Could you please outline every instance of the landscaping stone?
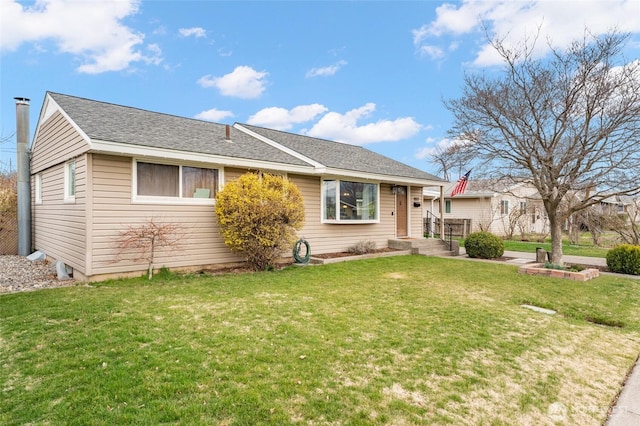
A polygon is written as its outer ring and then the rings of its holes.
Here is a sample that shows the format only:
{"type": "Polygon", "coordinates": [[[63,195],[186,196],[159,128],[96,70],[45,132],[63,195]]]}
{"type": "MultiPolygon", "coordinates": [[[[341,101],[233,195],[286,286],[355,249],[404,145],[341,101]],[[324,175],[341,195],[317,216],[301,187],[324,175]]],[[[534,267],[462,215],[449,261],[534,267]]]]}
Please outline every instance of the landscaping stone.
{"type": "Polygon", "coordinates": [[[549,315],[555,315],[557,312],[553,310],[540,307],[532,305],[522,304],[524,305],[520,305],[521,307],[535,311],[541,313],[549,315]]]}
{"type": "Polygon", "coordinates": [[[587,281],[599,276],[600,272],[599,270],[590,268],[582,271],[574,271],[554,269],[546,268],[544,264],[540,263],[534,263],[521,266],[518,271],[518,272],[522,274],[547,276],[557,278],[569,279],[577,281],[587,281]]]}

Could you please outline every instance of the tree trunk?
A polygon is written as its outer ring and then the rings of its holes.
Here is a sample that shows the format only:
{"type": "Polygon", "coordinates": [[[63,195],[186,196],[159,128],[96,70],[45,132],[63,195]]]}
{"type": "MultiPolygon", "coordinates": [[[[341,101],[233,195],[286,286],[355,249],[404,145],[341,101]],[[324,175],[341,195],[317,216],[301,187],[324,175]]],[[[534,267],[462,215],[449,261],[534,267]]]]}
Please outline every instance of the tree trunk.
{"type": "Polygon", "coordinates": [[[563,265],[562,259],[563,255],[562,248],[562,223],[555,215],[553,216],[550,215],[549,218],[551,235],[552,247],[552,252],[551,263],[555,265],[563,265]]]}

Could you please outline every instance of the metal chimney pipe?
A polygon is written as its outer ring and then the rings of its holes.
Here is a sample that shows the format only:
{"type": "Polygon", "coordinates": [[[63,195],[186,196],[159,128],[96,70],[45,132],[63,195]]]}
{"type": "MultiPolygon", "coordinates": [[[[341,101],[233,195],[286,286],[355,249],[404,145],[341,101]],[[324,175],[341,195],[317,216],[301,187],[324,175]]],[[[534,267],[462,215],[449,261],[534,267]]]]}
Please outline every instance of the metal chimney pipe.
{"type": "Polygon", "coordinates": [[[28,256],[31,252],[31,201],[30,178],[30,162],[28,148],[30,135],[29,124],[29,98],[16,97],[16,131],[17,153],[17,194],[18,234],[18,255],[23,256],[28,256]]]}

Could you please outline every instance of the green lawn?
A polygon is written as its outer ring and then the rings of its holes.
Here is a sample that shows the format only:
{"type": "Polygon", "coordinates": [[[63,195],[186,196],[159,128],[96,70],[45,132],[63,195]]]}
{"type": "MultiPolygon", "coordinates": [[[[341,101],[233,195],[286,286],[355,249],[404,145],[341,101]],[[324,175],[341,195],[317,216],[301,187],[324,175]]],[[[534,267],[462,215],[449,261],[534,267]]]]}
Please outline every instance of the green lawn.
{"type": "MultiPolygon", "coordinates": [[[[605,258],[609,249],[606,248],[596,247],[591,244],[570,245],[567,241],[563,241],[563,255],[574,255],[592,257],[598,257],[605,258]]],[[[535,252],[537,247],[541,247],[548,251],[551,251],[551,243],[549,242],[542,243],[536,242],[510,241],[504,241],[505,250],[523,252],[535,252]]]]}
{"type": "Polygon", "coordinates": [[[161,274],[151,282],[137,279],[0,296],[0,425],[43,424],[96,425],[165,423],[197,425],[376,424],[551,424],[559,417],[563,424],[600,425],[640,350],[640,281],[606,275],[585,283],[516,274],[515,266],[453,259],[400,256],[260,273],[204,277],[161,274]],[[555,309],[559,314],[551,316],[519,307],[524,303],[555,309]]]}

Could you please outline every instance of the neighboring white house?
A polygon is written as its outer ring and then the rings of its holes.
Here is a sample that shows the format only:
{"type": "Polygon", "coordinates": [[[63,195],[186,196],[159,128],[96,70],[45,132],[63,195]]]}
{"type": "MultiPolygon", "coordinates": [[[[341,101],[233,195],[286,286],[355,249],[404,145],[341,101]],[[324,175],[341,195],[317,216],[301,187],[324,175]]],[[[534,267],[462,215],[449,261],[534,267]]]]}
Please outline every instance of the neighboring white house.
{"type": "Polygon", "coordinates": [[[440,213],[439,202],[439,191],[434,188],[427,188],[423,191],[424,201],[423,217],[427,220],[443,217],[446,223],[464,223],[468,232],[487,231],[499,236],[544,235],[549,232],[549,223],[540,198],[536,189],[532,186],[524,184],[515,184],[497,189],[488,182],[483,180],[470,180],[464,193],[451,197],[451,192],[456,183],[455,181],[444,187],[444,213],[440,213]]]}

